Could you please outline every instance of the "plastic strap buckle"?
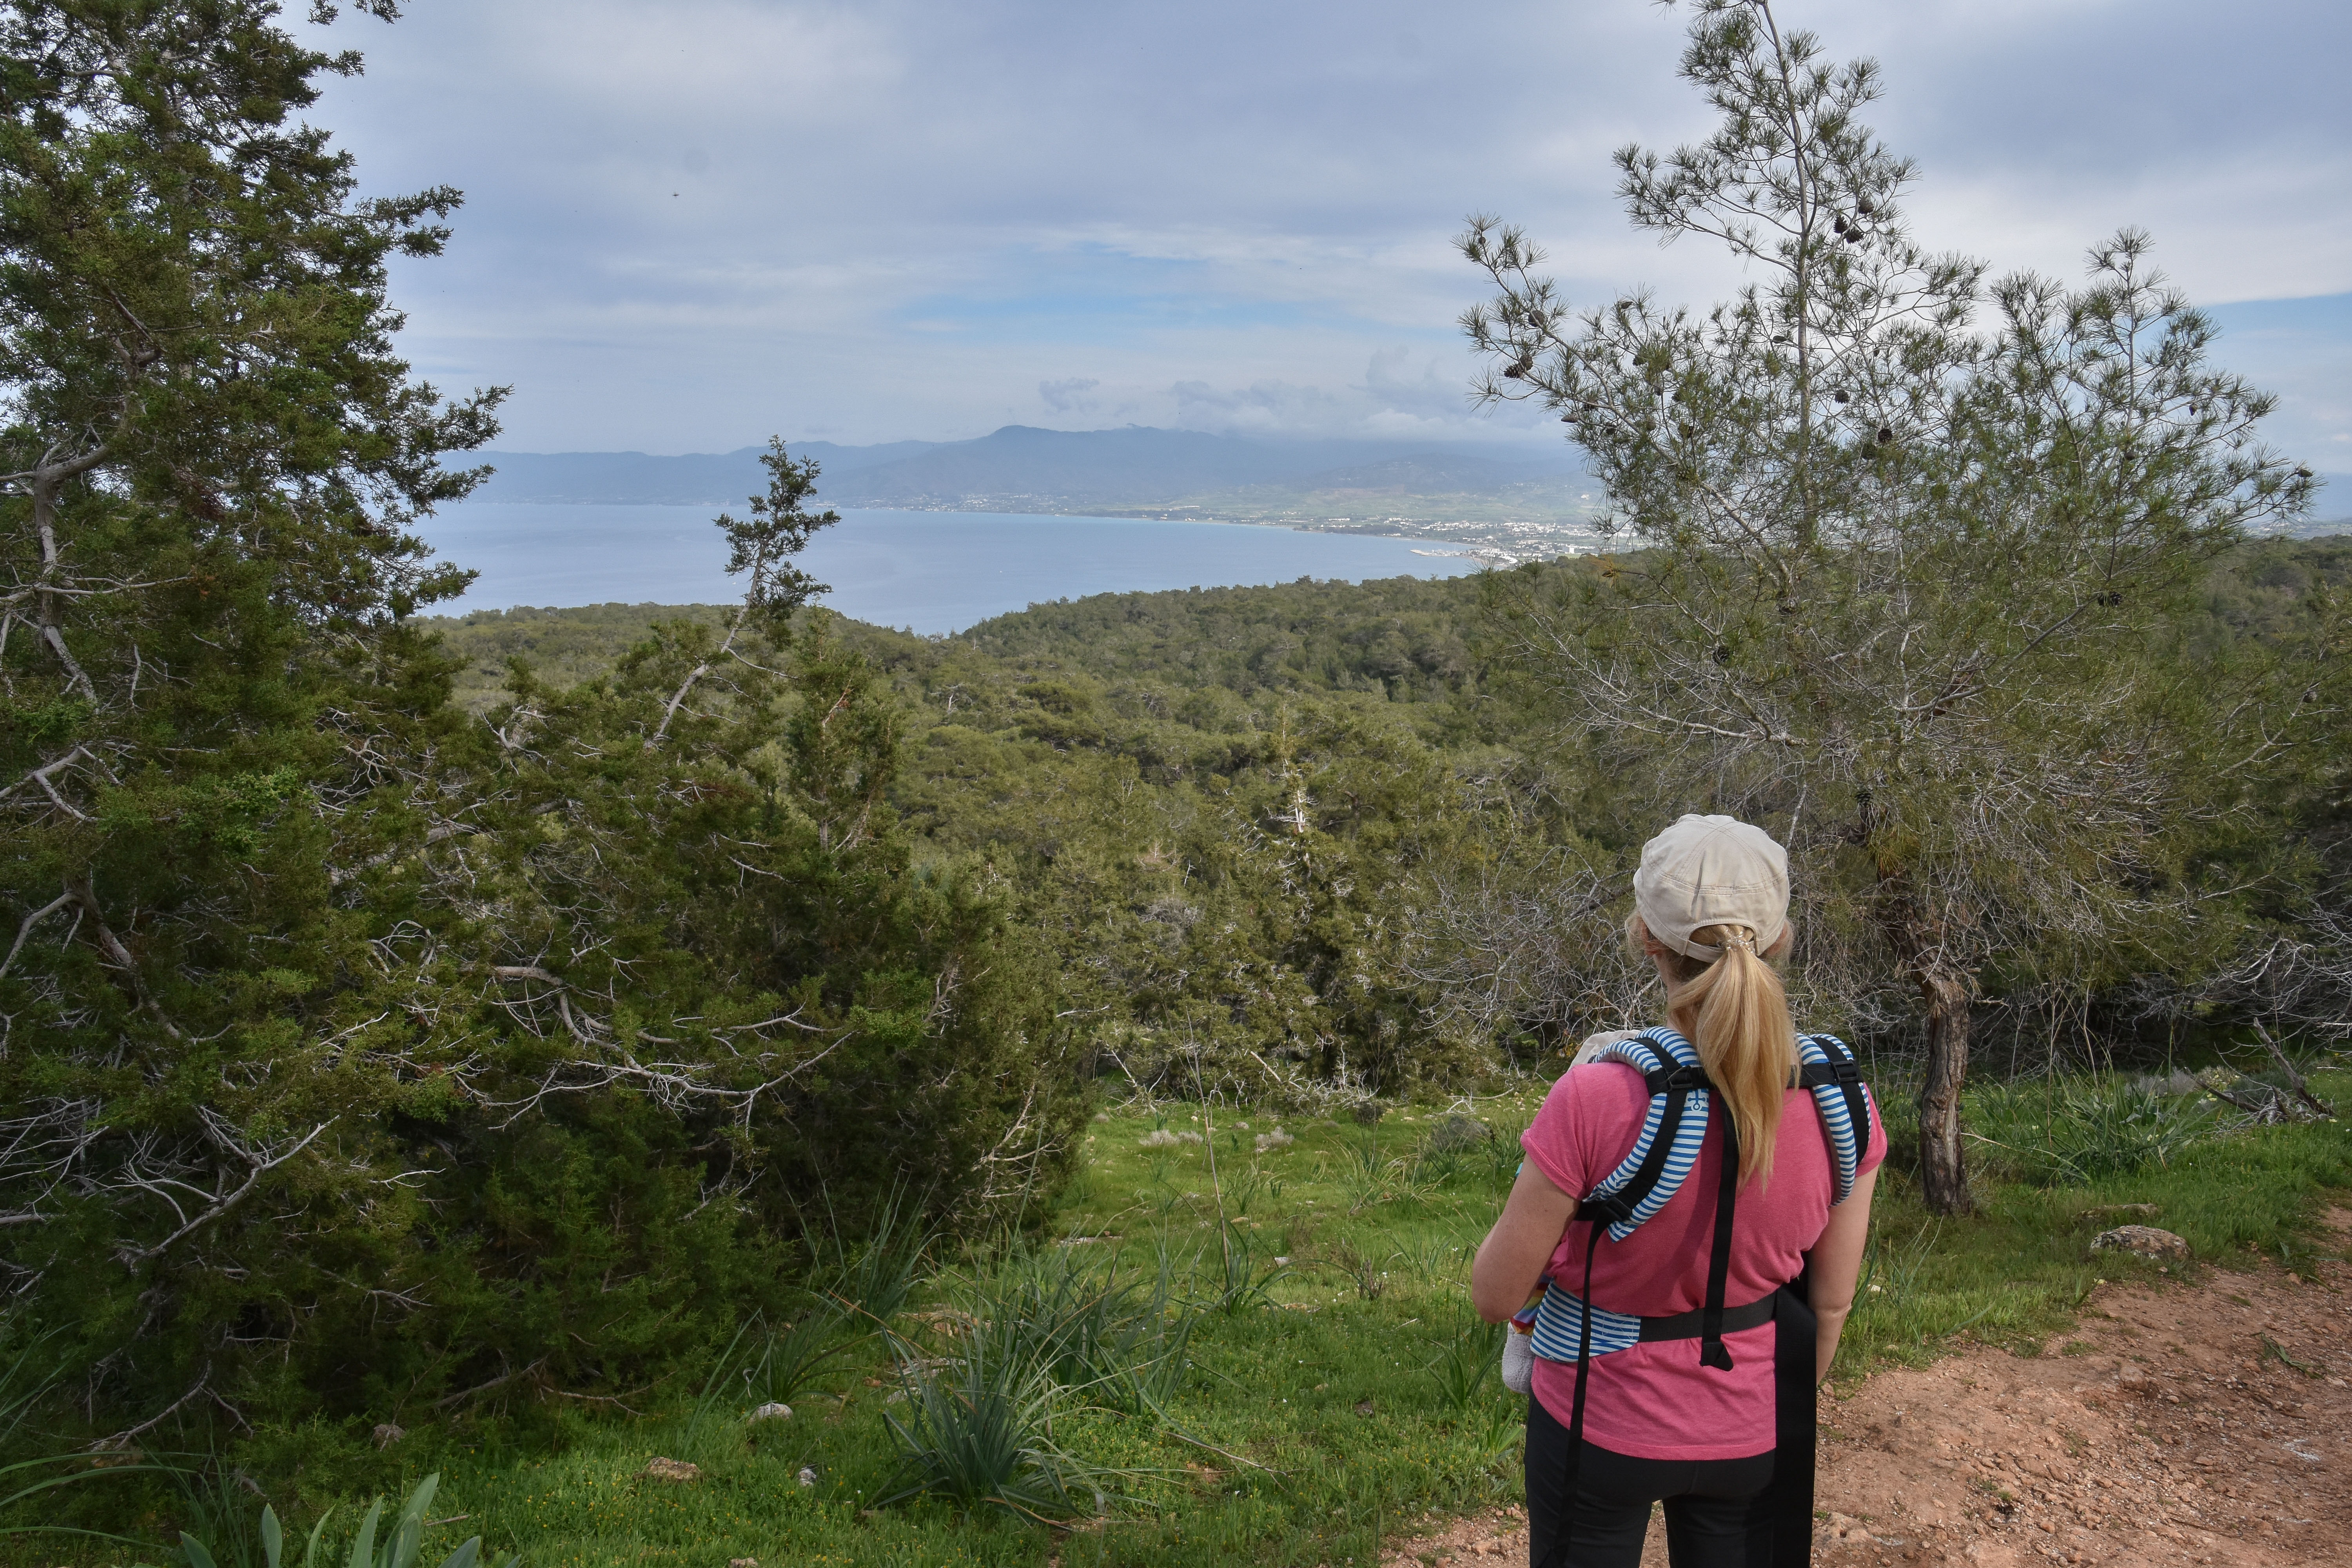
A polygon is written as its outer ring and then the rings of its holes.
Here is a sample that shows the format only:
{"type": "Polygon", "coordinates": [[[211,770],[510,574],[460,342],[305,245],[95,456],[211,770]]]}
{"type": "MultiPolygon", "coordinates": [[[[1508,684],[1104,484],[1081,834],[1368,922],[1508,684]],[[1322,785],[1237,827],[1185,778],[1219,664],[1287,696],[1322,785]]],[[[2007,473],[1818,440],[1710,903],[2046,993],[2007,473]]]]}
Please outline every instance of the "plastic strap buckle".
{"type": "Polygon", "coordinates": [[[1713,1086],[1703,1067],[1675,1063],[1643,1074],[1646,1086],[1651,1095],[1711,1089],[1713,1086]]]}

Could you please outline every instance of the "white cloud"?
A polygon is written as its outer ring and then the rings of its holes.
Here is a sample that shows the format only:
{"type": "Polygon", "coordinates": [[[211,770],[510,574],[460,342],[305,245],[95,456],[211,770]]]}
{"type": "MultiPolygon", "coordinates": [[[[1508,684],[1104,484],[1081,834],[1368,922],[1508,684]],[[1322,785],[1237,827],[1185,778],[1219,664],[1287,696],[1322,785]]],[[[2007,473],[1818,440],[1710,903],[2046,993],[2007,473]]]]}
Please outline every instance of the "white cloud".
{"type": "MultiPolygon", "coordinates": [[[[418,364],[447,384],[516,384],[507,446],[708,450],[783,432],[852,439],[971,436],[1014,419],[1225,420],[1223,428],[1349,433],[1488,429],[1460,406],[1468,371],[1452,321],[1480,289],[1446,242],[1470,209],[1503,211],[1542,239],[1580,300],[1647,281],[1666,300],[1705,302],[1737,285],[1736,268],[1692,243],[1663,250],[1624,226],[1607,155],[1629,139],[1664,147],[1705,133],[1710,111],[1673,73],[1684,16],[1632,0],[1571,8],[1539,0],[1442,8],[1427,0],[1056,4],[993,0],[956,6],[901,0],[417,0],[399,26],[341,24],[334,42],[369,50],[369,75],[332,85],[317,115],[356,152],[372,191],[453,183],[469,193],[449,257],[396,272],[418,364]]],[[[2231,300],[2352,290],[2352,97],[2339,84],[2352,16],[2324,0],[1782,0],[1783,21],[1820,31],[1832,56],[1876,53],[1889,89],[1873,121],[1922,168],[1910,215],[1928,243],[2073,276],[2084,248],[2126,221],[2153,230],[2164,265],[2200,300],[2231,300]]]]}
{"type": "Polygon", "coordinates": [[[1095,395],[1102,384],[1096,378],[1071,378],[1060,381],[1042,381],[1037,384],[1040,400],[1053,412],[1058,414],[1092,414],[1102,408],[1104,400],[1095,395]]]}

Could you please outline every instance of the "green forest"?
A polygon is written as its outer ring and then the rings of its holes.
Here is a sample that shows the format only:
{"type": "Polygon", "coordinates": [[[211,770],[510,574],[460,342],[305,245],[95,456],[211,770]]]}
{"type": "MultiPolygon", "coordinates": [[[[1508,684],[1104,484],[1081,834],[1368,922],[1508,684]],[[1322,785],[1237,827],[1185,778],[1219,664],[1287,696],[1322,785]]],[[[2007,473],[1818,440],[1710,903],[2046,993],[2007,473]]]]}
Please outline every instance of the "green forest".
{"type": "MultiPolygon", "coordinates": [[[[887,799],[919,858],[980,867],[1048,950],[1096,1078],[1151,1094],[1305,1097],[1326,1105],[1469,1089],[1636,1014],[1638,983],[1581,911],[1548,902],[1591,888],[1604,927],[1621,916],[1628,867],[1655,807],[1610,787],[1515,683],[1493,643],[1502,594],[1647,564],[1636,557],[1565,561],[1495,582],[1475,577],[1118,595],[1039,606],[937,639],[837,621],[834,631],[897,700],[898,762],[887,799]]],[[[2062,990],[2039,974],[1978,996],[1987,1050],[2007,1074],[2159,1065],[2210,1048],[2239,1019],[2190,994],[2231,984],[2227,972],[2171,974],[2180,992],[2152,1006],[2141,976],[2062,990]]],[[[2326,538],[2244,544],[2214,560],[2166,632],[2183,660],[2239,663],[2252,651],[2299,658],[2352,567],[2352,542],[2326,538]]],[[[491,713],[516,669],[565,684],[604,678],[634,646],[724,624],[721,605],[493,611],[425,621],[466,666],[454,679],[457,703],[491,713]]],[[[1896,1000],[1883,998],[1860,1042],[1896,1080],[1916,1075],[1920,1039],[1896,1000]]],[[[2301,826],[2279,822],[2271,836],[2303,839],[2301,826]]]]}
{"type": "Polygon", "coordinates": [[[1566,303],[1525,232],[1476,216],[1459,238],[1481,400],[1532,404],[1585,454],[1615,549],[1472,577],[1098,595],[920,638],[834,616],[800,552],[828,527],[822,468],[773,442],[766,490],[712,521],[739,601],[450,613],[472,578],[415,531],[478,487],[507,388],[449,395],[412,374],[390,279],[449,243],[458,192],[378,196],[305,113],[360,58],[311,49],[265,0],[24,0],[0,8],[0,1563],[1370,1563],[1405,1521],[1511,1501],[1517,1433],[1465,1274],[1564,1051],[1656,1005],[1622,931],[1639,846],[1682,811],[1734,812],[1787,843],[1797,884],[1790,984],[1806,1021],[1856,1043],[1895,1143],[1843,1379],[1974,1341],[2036,1354],[2104,1279],[2163,1270],[2085,1252],[2085,1215],[2152,1204],[2201,1259],[2309,1259],[2322,1205],[2352,1184],[2341,1104],[2352,996],[2348,542],[2305,537],[2318,481],[2259,434],[2271,409],[2129,229],[2095,247],[2077,284],[1926,252],[1900,216],[1914,173],[1860,122],[1879,85],[1748,0],[1695,5],[1681,73],[1723,116],[1710,141],[1617,162],[1635,226],[1728,243],[1755,281],[1708,311],[1566,303]]]}

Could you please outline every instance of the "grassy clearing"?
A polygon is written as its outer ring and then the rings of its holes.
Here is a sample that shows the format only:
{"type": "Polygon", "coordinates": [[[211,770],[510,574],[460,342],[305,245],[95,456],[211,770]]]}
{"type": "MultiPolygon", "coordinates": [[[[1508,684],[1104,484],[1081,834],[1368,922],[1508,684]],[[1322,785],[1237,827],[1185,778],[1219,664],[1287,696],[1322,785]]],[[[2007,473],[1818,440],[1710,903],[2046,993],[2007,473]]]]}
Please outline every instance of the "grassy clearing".
{"type": "MultiPolygon", "coordinates": [[[[1941,1352],[1957,1334],[2027,1354],[2065,1325],[2097,1280],[2163,1279],[2166,1268],[2117,1252],[2092,1254],[2087,1245],[2098,1231],[2136,1217],[2096,1212],[2124,1205],[2155,1205],[2159,1213],[2148,1222],[2184,1236],[2200,1259],[2226,1266],[2261,1255],[2293,1265],[2317,1246],[2314,1217],[2320,1194],[2352,1184],[2352,1131],[2340,1122],[2263,1127],[2166,1148],[2165,1163],[2110,1169],[2085,1182],[2033,1180],[2048,1171],[2035,1153],[1984,1147],[1979,1213],[1964,1221],[1940,1220],[1925,1213],[1915,1184],[1895,1169],[1882,1176],[1860,1300],[1841,1352],[1838,1378],[1846,1384],[1887,1361],[1916,1364],[1941,1352]]],[[[2314,1089],[2337,1104],[2352,1103],[2352,1071],[2313,1075],[2314,1089]]],[[[2036,1091],[2046,1112],[2080,1089],[2063,1086],[2036,1091]]],[[[1997,1125],[2002,1116],[1971,1103],[1971,1124],[1997,1125]]],[[[2025,1096],[2022,1089],[1995,1089],[1982,1098],[2025,1096]]]]}
{"type": "MultiPolygon", "coordinates": [[[[1519,1412],[1494,1377],[1495,1339],[1467,1310],[1466,1268],[1517,1163],[1516,1138],[1540,1100],[1534,1090],[1460,1108],[1408,1108],[1378,1123],[1203,1115],[1195,1108],[1108,1111],[1090,1127],[1085,1169],[1031,1243],[971,1258],[906,1289],[892,1253],[842,1260],[840,1295],[886,1309],[890,1334],[842,1309],[812,1310],[791,1334],[748,1335],[706,1388],[636,1416],[571,1420],[551,1450],[527,1454],[467,1447],[458,1433],[417,1431],[400,1447],[407,1480],[441,1472],[441,1551],[478,1531],[492,1552],[520,1548],[531,1568],[604,1563],[943,1565],[1129,1564],[1370,1564],[1380,1538],[1423,1517],[1516,1499],[1519,1412]],[[699,1466],[700,1479],[675,1484],[643,1473],[656,1456],[699,1466]],[[746,1423],[745,1413],[772,1398],[793,1405],[791,1418],[746,1423]],[[1076,1529],[1042,1527],[1032,1516],[1087,1521],[1076,1529]]],[[[1966,1339],[2035,1354],[2098,1279],[2156,1277],[2156,1266],[2086,1249],[2101,1205],[2149,1203],[2210,1261],[2307,1256],[2315,1198],[2352,1184],[2352,1135],[2343,1124],[2264,1127],[2218,1139],[2157,1141],[2164,1162],[2069,1183],[2013,1134],[2089,1117],[2071,1089],[1988,1091],[1979,1121],[2011,1137],[1987,1148],[1983,1211],[1965,1222],[1929,1218],[1899,1169],[1884,1176],[1867,1274],[1839,1372],[1847,1384],[1886,1362],[1921,1362],[1966,1339]]],[[[2315,1076],[2321,1095],[2352,1100],[2352,1072],[2315,1076]]],[[[17,1563],[110,1560],[58,1556],[56,1542],[17,1563]]],[[[2122,1115],[2113,1142],[2148,1135],[2122,1115]]]]}

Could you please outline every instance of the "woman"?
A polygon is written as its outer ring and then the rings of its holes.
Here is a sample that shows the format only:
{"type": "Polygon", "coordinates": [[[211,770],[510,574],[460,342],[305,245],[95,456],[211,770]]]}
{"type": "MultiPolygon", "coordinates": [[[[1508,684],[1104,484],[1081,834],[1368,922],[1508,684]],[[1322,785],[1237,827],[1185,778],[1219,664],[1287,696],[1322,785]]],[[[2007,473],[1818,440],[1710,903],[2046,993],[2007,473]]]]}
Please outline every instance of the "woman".
{"type": "Polygon", "coordinates": [[[1504,1322],[1541,1292],[1525,1463],[1534,1568],[1636,1568],[1652,1502],[1663,1500],[1674,1568],[1801,1563],[1809,1556],[1812,1384],[1826,1376],[1852,1303],[1885,1135],[1867,1100],[1843,1047],[1824,1037],[1799,1037],[1775,963],[1790,947],[1786,852],[1761,830],[1727,816],[1685,816],[1644,847],[1627,934],[1665,982],[1668,1027],[1604,1049],[1622,1057],[1570,1068],[1522,1140],[1527,1158],[1503,1212],[1474,1261],[1473,1299],[1486,1321],[1504,1322]],[[1629,1214],[1623,1196],[1636,1169],[1672,1194],[1647,1215],[1629,1214]],[[1696,1162],[1650,1159],[1650,1144],[1677,1132],[1696,1162]],[[1654,1099],[1663,1107],[1681,1085],[1688,1128],[1665,1116],[1644,1131],[1654,1099]],[[1776,1495],[1776,1440],[1788,1438],[1776,1495]]]}

